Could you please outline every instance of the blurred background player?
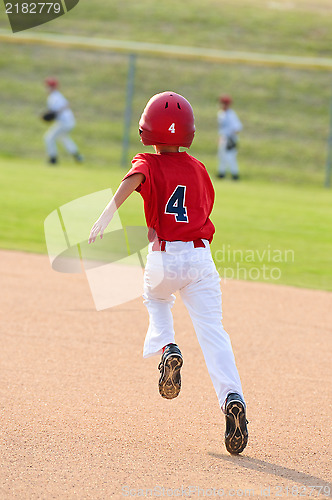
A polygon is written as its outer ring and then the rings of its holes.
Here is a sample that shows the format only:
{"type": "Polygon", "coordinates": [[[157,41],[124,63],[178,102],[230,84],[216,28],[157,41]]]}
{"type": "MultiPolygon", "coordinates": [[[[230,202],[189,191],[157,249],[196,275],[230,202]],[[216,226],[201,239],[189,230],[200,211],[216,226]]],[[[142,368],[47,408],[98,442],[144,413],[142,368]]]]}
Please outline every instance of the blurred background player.
{"type": "MultiPolygon", "coordinates": [[[[210,217],[215,197],[214,188],[205,166],[198,160],[179,148],[189,148],[194,138],[195,128],[193,111],[189,102],[181,95],[171,92],[163,92],[152,97],[145,107],[139,123],[139,130],[142,143],[146,146],[153,146],[155,153],[142,153],[135,156],[132,161],[133,166],[124,178],[114,196],[92,228],[89,237],[89,243],[94,242],[99,234],[101,238],[116,211],[135,189],[142,195],[150,243],[144,275],[144,302],[149,314],[149,325],[143,349],[143,358],[161,354],[159,388],[160,395],[169,400],[178,396],[181,386],[180,372],[183,362],[182,354],[175,342],[175,334],[171,310],[175,300],[175,292],[180,291],[181,297],[190,314],[220,406],[226,417],[225,446],[231,454],[241,453],[247,445],[248,436],[245,404],[239,375],[236,366],[230,339],[223,327],[220,282],[220,278],[211,255],[210,245],[215,229],[210,217]]],[[[191,387],[192,393],[195,397],[195,387],[191,387]]]]}
{"type": "Polygon", "coordinates": [[[55,122],[46,133],[44,137],[48,158],[49,164],[55,164],[58,162],[57,145],[57,141],[60,140],[68,152],[73,156],[75,160],[79,162],[83,161],[83,158],[79,152],[77,146],[74,141],[70,138],[69,133],[75,126],[76,122],[72,111],[69,106],[69,103],[58,89],[59,83],[56,78],[48,77],[45,81],[46,88],[49,94],[47,100],[47,110],[54,114],[54,118],[55,122]]]}
{"type": "Polygon", "coordinates": [[[230,95],[222,95],[220,98],[220,104],[221,108],[218,112],[218,128],[219,136],[218,159],[218,172],[217,174],[219,178],[224,178],[227,170],[229,170],[234,180],[239,180],[239,170],[237,161],[238,143],[238,134],[242,129],[243,127],[235,111],[231,109],[232,99],[230,95]]]}

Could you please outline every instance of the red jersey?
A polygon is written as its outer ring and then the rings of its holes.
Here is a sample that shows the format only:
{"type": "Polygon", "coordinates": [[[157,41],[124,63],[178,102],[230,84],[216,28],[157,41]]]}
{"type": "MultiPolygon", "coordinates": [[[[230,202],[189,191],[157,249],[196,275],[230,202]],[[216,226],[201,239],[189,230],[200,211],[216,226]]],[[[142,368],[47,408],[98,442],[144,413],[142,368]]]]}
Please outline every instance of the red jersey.
{"type": "Polygon", "coordinates": [[[144,173],[145,179],[136,189],[141,195],[144,201],[144,207],[146,222],[149,229],[153,229],[161,240],[170,241],[192,241],[200,238],[209,240],[211,243],[215,229],[209,217],[213,208],[214,198],[214,189],[208,173],[204,165],[199,161],[185,152],[159,154],[147,153],[137,154],[132,161],[133,166],[124,179],[136,173],[144,173]]]}

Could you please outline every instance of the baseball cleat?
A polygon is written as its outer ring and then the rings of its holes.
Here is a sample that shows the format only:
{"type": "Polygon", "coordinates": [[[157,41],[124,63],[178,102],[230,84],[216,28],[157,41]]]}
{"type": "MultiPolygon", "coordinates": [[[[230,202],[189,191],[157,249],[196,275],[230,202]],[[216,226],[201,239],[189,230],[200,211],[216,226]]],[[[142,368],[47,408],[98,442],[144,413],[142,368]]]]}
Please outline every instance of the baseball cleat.
{"type": "Polygon", "coordinates": [[[225,444],[227,451],[231,454],[238,454],[242,452],[247,445],[248,435],[245,404],[241,396],[235,393],[230,393],[227,397],[225,407],[226,424],[225,439],[225,444]]]}
{"type": "Polygon", "coordinates": [[[57,157],[49,157],[48,162],[49,164],[53,165],[58,163],[58,161],[57,157]]]}
{"type": "Polygon", "coordinates": [[[162,397],[168,399],[172,399],[178,396],[181,388],[181,377],[180,372],[183,362],[182,354],[180,350],[176,344],[168,344],[165,349],[158,367],[160,371],[159,387],[159,391],[162,397]]]}
{"type": "Polygon", "coordinates": [[[84,159],[83,157],[80,153],[76,152],[78,153],[73,154],[73,156],[76,161],[76,162],[81,163],[85,160],[84,159]]]}

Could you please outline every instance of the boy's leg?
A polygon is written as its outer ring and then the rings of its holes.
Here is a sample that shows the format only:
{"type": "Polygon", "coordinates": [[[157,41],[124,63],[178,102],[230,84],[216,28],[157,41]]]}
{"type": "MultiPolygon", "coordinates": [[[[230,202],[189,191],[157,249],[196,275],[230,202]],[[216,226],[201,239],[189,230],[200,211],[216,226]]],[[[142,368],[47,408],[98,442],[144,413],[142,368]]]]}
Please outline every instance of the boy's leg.
{"type": "Polygon", "coordinates": [[[220,292],[220,279],[213,262],[210,263],[210,274],[205,273],[204,277],[196,282],[193,282],[181,290],[181,296],[187,308],[192,320],[206,363],[211,378],[221,407],[224,412],[224,406],[226,398],[229,393],[237,393],[243,398],[242,386],[235,362],[235,360],[229,336],[223,328],[222,323],[221,290],[220,292]]]}
{"type": "Polygon", "coordinates": [[[64,124],[63,123],[62,134],[59,138],[62,142],[67,152],[71,154],[77,162],[81,162],[83,161],[83,157],[80,153],[78,147],[74,141],[71,138],[69,134],[70,132],[74,127],[74,125],[64,124]]]}
{"type": "Polygon", "coordinates": [[[237,149],[235,148],[229,151],[228,152],[228,161],[230,168],[231,174],[233,178],[235,180],[239,178],[239,169],[237,159],[237,149]]]}
{"type": "Polygon", "coordinates": [[[161,360],[158,366],[160,371],[159,386],[159,392],[161,396],[167,399],[172,399],[178,396],[181,388],[181,377],[180,372],[183,362],[181,351],[175,343],[174,339],[175,335],[171,310],[175,300],[175,296],[173,295],[167,299],[159,299],[151,298],[147,292],[144,296],[144,301],[149,313],[149,325],[147,334],[145,340],[143,352],[143,357],[147,358],[156,354],[161,354],[161,360]]]}
{"type": "Polygon", "coordinates": [[[143,297],[145,306],[147,307],[149,315],[149,325],[144,344],[143,353],[143,357],[146,358],[155,355],[162,354],[163,347],[170,343],[175,343],[174,338],[175,334],[171,309],[175,301],[175,296],[171,295],[167,298],[155,298],[151,296],[148,290],[145,290],[143,297]]]}
{"type": "Polygon", "coordinates": [[[171,311],[175,301],[174,288],[174,284],[167,274],[167,265],[168,259],[165,253],[156,251],[148,254],[144,275],[144,303],[148,310],[149,316],[149,325],[144,345],[143,354],[144,358],[163,353],[162,352],[163,347],[170,343],[174,343],[175,331],[174,333],[173,317],[171,311]]]}
{"type": "Polygon", "coordinates": [[[76,144],[71,138],[69,135],[69,131],[65,131],[61,136],[60,139],[68,153],[69,153],[74,156],[77,155],[78,155],[78,148],[76,144]]]}
{"type": "Polygon", "coordinates": [[[202,279],[194,281],[181,290],[181,295],[191,317],[207,366],[211,378],[222,410],[225,414],[226,422],[225,445],[230,454],[240,454],[247,445],[248,437],[246,414],[246,409],[239,375],[237,370],[229,336],[222,327],[222,311],[221,302],[220,279],[214,264],[211,258],[211,262],[201,263],[203,272],[201,275],[202,279]]]}
{"type": "Polygon", "coordinates": [[[60,124],[56,122],[55,124],[50,127],[47,131],[44,136],[45,145],[49,160],[52,163],[56,163],[57,159],[57,150],[56,141],[59,136],[62,133],[60,124]]]}
{"type": "Polygon", "coordinates": [[[172,399],[178,396],[181,388],[181,376],[180,372],[183,362],[182,355],[180,350],[174,341],[175,334],[171,309],[175,301],[175,295],[172,293],[176,287],[174,281],[169,274],[170,269],[167,266],[168,257],[159,252],[151,253],[148,256],[147,264],[145,269],[144,278],[144,301],[149,313],[149,325],[147,334],[145,340],[143,352],[143,357],[148,357],[158,354],[162,354],[160,363],[158,367],[160,371],[159,386],[159,391],[161,396],[167,399],[172,399]]]}
{"type": "Polygon", "coordinates": [[[227,165],[227,153],[225,149],[225,145],[221,142],[220,141],[218,148],[218,170],[217,174],[220,178],[225,177],[226,173],[227,165]]]}

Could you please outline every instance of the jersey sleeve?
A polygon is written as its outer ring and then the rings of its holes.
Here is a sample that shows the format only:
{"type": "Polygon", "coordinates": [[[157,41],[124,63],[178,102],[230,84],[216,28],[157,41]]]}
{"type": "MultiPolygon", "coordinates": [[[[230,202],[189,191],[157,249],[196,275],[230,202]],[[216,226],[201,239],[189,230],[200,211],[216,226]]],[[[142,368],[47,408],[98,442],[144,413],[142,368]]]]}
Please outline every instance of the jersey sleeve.
{"type": "Polygon", "coordinates": [[[232,118],[232,127],[235,132],[240,132],[243,128],[243,126],[238,116],[234,110],[233,109],[232,118]]]}
{"type": "Polygon", "coordinates": [[[143,154],[138,154],[133,158],[132,163],[132,167],[126,175],[122,180],[124,180],[132,175],[136,173],[140,173],[144,175],[145,179],[136,189],[142,196],[149,193],[150,189],[151,180],[150,175],[150,169],[149,164],[147,160],[143,154]]]}

